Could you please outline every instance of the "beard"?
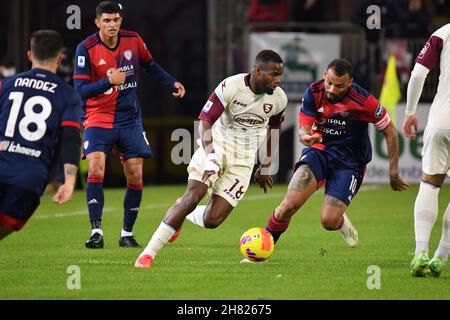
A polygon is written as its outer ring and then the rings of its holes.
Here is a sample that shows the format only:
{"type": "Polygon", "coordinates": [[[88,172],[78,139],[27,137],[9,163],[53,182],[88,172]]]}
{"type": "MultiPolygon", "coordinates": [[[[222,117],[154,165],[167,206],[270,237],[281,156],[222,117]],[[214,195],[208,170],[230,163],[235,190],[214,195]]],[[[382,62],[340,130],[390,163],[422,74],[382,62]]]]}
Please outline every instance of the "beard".
{"type": "Polygon", "coordinates": [[[271,88],[265,88],[264,92],[267,94],[272,95],[273,94],[275,89],[271,88]]]}
{"type": "Polygon", "coordinates": [[[334,94],[328,93],[326,93],[328,99],[334,100],[338,98],[338,96],[334,94]]]}

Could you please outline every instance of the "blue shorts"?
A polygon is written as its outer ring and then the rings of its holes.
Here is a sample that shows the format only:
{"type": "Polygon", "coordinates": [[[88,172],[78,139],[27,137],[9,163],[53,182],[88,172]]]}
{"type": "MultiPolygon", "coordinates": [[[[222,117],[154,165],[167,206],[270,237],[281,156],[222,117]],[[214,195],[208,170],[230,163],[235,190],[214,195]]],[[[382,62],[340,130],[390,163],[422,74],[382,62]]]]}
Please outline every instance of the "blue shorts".
{"type": "Polygon", "coordinates": [[[363,180],[366,166],[364,165],[358,168],[353,168],[345,166],[338,160],[330,156],[324,151],[313,148],[305,148],[299,161],[296,165],[296,169],[303,164],[307,164],[314,175],[318,184],[318,188],[325,183],[325,194],[338,199],[348,206],[353,198],[355,197],[363,180]]]}
{"type": "Polygon", "coordinates": [[[96,127],[89,127],[84,131],[83,140],[83,149],[82,156],[84,160],[88,154],[95,152],[102,152],[108,155],[112,155],[115,147],[117,147],[119,152],[125,161],[132,158],[148,158],[152,156],[152,152],[144,130],[141,124],[129,127],[108,129],[96,127]]]}
{"type": "Polygon", "coordinates": [[[19,231],[33,214],[36,210],[40,203],[40,197],[34,192],[15,186],[4,184],[0,184],[0,226],[8,230],[19,231]]]}

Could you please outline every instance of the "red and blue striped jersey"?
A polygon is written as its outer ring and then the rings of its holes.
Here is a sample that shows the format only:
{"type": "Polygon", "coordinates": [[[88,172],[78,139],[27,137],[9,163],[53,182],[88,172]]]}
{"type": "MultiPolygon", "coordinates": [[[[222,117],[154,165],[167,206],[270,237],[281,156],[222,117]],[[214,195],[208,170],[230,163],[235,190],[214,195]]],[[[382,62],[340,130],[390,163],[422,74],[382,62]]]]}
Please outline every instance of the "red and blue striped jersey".
{"type": "Polygon", "coordinates": [[[113,49],[103,43],[98,32],[92,35],[77,46],[74,76],[75,86],[80,93],[85,102],[85,113],[83,119],[83,127],[91,127],[112,128],[129,126],[141,120],[141,112],[137,98],[138,92],[139,66],[148,64],[153,60],[152,56],[142,39],[136,32],[120,30],[117,45],[113,49]],[[114,87],[110,85],[107,75],[114,69],[122,69],[126,74],[125,84],[114,87]]]}
{"type": "Polygon", "coordinates": [[[391,120],[387,111],[374,96],[369,94],[365,89],[354,83],[352,85],[342,97],[336,100],[328,100],[325,93],[324,80],[314,82],[310,85],[305,93],[299,113],[299,121],[300,125],[312,125],[312,133],[318,133],[322,135],[323,142],[312,145],[311,147],[326,151],[334,157],[338,158],[342,163],[350,167],[359,167],[366,164],[371,161],[372,155],[371,143],[369,138],[368,129],[368,123],[373,123],[378,130],[383,130],[387,127],[391,120]]]}
{"type": "Polygon", "coordinates": [[[1,81],[0,86],[0,183],[10,184],[33,192],[40,196],[48,183],[50,170],[53,165],[58,147],[61,128],[66,126],[79,128],[82,109],[82,100],[78,93],[55,74],[45,70],[33,69],[29,71],[1,81]]]}

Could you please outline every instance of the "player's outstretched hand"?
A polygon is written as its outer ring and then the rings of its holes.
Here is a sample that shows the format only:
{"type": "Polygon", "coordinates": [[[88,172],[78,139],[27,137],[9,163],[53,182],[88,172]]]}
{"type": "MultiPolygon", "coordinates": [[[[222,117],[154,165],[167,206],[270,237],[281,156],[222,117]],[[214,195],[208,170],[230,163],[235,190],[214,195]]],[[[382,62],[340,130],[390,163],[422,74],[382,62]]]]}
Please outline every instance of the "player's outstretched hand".
{"type": "Polygon", "coordinates": [[[59,188],[57,192],[53,197],[52,199],[54,203],[59,204],[64,204],[70,201],[72,197],[74,189],[75,188],[71,185],[67,184],[62,184],[59,188]]]}
{"type": "Polygon", "coordinates": [[[391,188],[395,191],[400,191],[407,190],[410,185],[401,177],[397,174],[392,175],[391,173],[390,178],[390,182],[391,188]]]}
{"type": "Polygon", "coordinates": [[[273,183],[273,179],[271,175],[266,175],[261,173],[261,167],[259,167],[255,173],[254,180],[255,178],[255,182],[259,184],[260,188],[264,189],[264,193],[267,193],[267,187],[272,188],[273,183]]]}
{"type": "Polygon", "coordinates": [[[174,85],[174,87],[176,90],[177,91],[172,93],[174,97],[179,99],[184,97],[185,93],[185,89],[183,85],[181,83],[177,82],[174,85]]]}
{"type": "Polygon", "coordinates": [[[416,136],[416,134],[418,131],[419,126],[418,124],[418,120],[416,115],[406,115],[404,119],[402,127],[404,136],[410,139],[411,139],[415,140],[416,136]]]}

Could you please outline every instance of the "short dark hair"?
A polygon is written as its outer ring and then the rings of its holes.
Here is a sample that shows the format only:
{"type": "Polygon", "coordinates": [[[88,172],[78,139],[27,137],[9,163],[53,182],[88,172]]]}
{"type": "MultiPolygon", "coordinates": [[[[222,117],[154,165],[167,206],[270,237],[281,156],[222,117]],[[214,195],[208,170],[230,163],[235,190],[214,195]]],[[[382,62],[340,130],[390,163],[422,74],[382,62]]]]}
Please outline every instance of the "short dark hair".
{"type": "Polygon", "coordinates": [[[255,59],[254,66],[255,67],[259,67],[266,64],[271,61],[275,63],[283,63],[283,61],[279,54],[272,50],[261,50],[263,51],[259,52],[255,59]]]}
{"type": "Polygon", "coordinates": [[[339,58],[340,59],[335,59],[328,64],[327,70],[332,68],[334,72],[337,76],[341,77],[347,74],[352,78],[353,78],[353,69],[352,65],[349,61],[345,59],[339,58]]]}
{"type": "Polygon", "coordinates": [[[113,1],[103,1],[97,6],[96,11],[96,18],[100,18],[102,14],[106,13],[109,14],[119,13],[120,16],[124,15],[123,14],[123,8],[121,4],[113,1]]]}
{"type": "Polygon", "coordinates": [[[41,61],[57,58],[62,50],[63,46],[62,36],[57,32],[53,30],[40,30],[32,33],[30,43],[30,49],[33,55],[34,59],[41,61]]]}

